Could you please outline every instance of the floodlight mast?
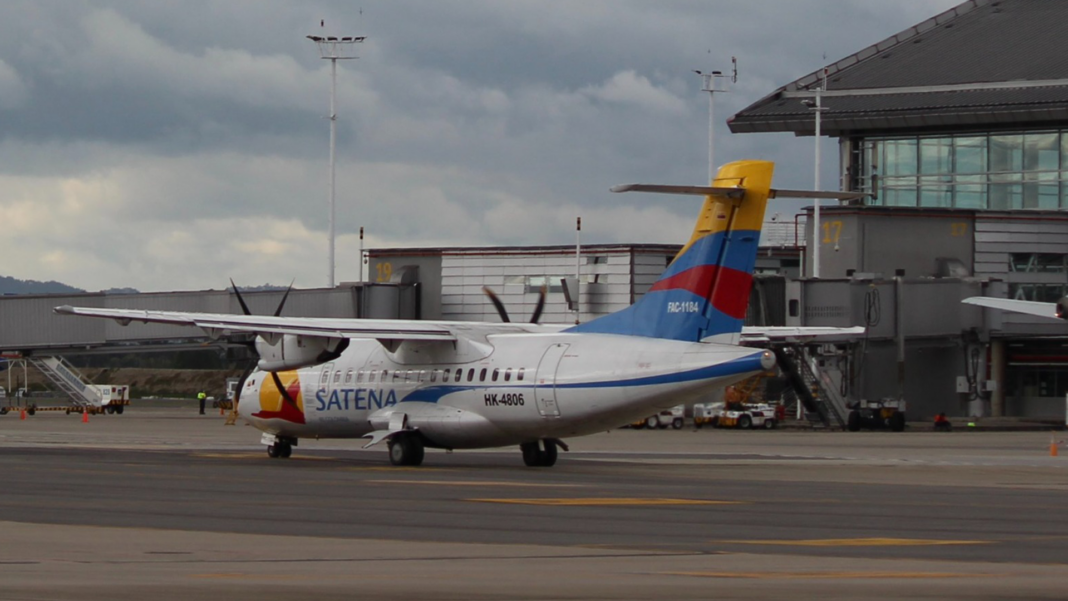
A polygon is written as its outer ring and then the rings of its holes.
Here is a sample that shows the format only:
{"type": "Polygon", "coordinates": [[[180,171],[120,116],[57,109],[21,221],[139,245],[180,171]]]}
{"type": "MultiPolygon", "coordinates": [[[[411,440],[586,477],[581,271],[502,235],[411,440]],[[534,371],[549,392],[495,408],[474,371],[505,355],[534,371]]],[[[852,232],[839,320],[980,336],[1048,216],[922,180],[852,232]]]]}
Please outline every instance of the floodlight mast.
{"type": "Polygon", "coordinates": [[[329,214],[328,287],[333,288],[335,284],[335,158],[336,134],[336,88],[337,60],[349,60],[358,58],[355,52],[355,45],[361,43],[365,40],[365,36],[323,36],[309,35],[305,37],[316,43],[322,59],[331,60],[331,78],[330,111],[328,118],[330,122],[329,177],[329,214]]]}
{"type": "MultiPolygon", "coordinates": [[[[715,176],[716,171],[714,159],[714,96],[716,92],[723,92],[728,90],[719,90],[715,88],[715,79],[720,78],[729,77],[718,70],[707,73],[697,70],[692,71],[702,77],[703,81],[702,91],[709,93],[709,120],[708,151],[709,169],[708,174],[710,184],[715,176]]],[[[737,62],[736,57],[732,57],[733,72],[730,76],[733,84],[737,82],[737,62]]]]}

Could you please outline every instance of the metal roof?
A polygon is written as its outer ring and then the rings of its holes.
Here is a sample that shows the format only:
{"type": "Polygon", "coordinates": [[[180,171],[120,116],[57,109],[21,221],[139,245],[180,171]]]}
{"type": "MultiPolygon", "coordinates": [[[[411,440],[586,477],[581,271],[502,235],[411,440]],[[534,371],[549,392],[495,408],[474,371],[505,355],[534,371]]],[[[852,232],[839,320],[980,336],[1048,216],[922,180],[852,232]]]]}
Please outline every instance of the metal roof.
{"type": "MultiPolygon", "coordinates": [[[[851,131],[974,127],[992,125],[1027,125],[1068,121],[1068,36],[1064,35],[1064,23],[1068,21],[1068,3],[1063,0],[970,0],[826,67],[827,91],[823,94],[822,129],[830,137],[851,131]]],[[[822,68],[782,87],[738,113],[728,121],[732,132],[793,132],[799,135],[812,135],[814,128],[813,110],[802,103],[813,96],[822,68]]]]}

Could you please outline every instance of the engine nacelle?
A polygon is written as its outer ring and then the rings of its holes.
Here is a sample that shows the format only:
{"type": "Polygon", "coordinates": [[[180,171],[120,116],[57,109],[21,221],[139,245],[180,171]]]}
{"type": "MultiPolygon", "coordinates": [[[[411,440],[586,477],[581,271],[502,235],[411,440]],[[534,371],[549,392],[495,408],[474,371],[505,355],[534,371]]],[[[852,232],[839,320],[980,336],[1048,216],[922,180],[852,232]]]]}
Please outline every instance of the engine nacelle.
{"type": "Polygon", "coordinates": [[[330,338],[287,334],[275,337],[256,336],[255,346],[260,359],[257,365],[261,371],[286,371],[324,363],[338,358],[349,344],[349,338],[330,338]]]}

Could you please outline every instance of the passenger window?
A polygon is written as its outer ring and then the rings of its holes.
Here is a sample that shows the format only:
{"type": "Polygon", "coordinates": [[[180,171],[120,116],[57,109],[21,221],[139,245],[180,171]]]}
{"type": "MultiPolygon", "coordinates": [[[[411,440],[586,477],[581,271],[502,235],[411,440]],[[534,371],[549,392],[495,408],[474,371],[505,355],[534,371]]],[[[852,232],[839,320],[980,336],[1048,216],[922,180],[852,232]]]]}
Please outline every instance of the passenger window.
{"type": "Polygon", "coordinates": [[[376,372],[374,371],[370,371],[367,373],[368,377],[368,382],[374,382],[375,380],[376,372]]]}
{"type": "Polygon", "coordinates": [[[511,377],[511,368],[506,368],[504,372],[504,381],[510,381],[511,377]]]}
{"type": "Polygon", "coordinates": [[[442,382],[448,382],[451,374],[451,370],[447,368],[442,371],[442,379],[441,377],[442,382]]]}
{"type": "Polygon", "coordinates": [[[427,380],[428,373],[427,370],[420,370],[419,375],[419,381],[422,382],[428,381],[427,380]]]}
{"type": "Polygon", "coordinates": [[[470,368],[468,371],[467,380],[468,382],[472,382],[474,378],[475,370],[474,368],[470,368]]]}
{"type": "Polygon", "coordinates": [[[388,377],[388,370],[382,370],[381,374],[381,378],[380,378],[382,382],[386,382],[386,381],[388,377]]]}
{"type": "Polygon", "coordinates": [[[460,382],[462,377],[463,371],[462,369],[457,369],[455,375],[455,382],[460,382]]]}
{"type": "Polygon", "coordinates": [[[399,381],[403,381],[403,372],[400,370],[395,370],[393,374],[393,376],[392,381],[395,383],[399,381]]]}
{"type": "Polygon", "coordinates": [[[337,370],[334,374],[333,383],[338,384],[340,381],[342,373],[341,370],[337,370]]]}
{"type": "Polygon", "coordinates": [[[498,380],[499,372],[500,372],[499,368],[495,368],[492,373],[492,381],[496,382],[498,380]]]}
{"type": "Polygon", "coordinates": [[[353,378],[353,369],[352,371],[351,369],[346,372],[345,381],[346,384],[351,383],[353,378]]]}
{"type": "Polygon", "coordinates": [[[487,372],[487,368],[482,368],[480,372],[479,379],[480,382],[484,382],[486,379],[487,372]]]}
{"type": "Polygon", "coordinates": [[[524,380],[524,374],[525,368],[519,368],[517,371],[517,380],[520,381],[524,380]]]}
{"type": "Polygon", "coordinates": [[[320,383],[321,387],[325,387],[329,383],[330,371],[325,369],[322,373],[320,383]]]}
{"type": "Polygon", "coordinates": [[[430,370],[429,377],[429,381],[433,383],[437,381],[437,378],[438,370],[434,369],[436,370],[430,370]]]}

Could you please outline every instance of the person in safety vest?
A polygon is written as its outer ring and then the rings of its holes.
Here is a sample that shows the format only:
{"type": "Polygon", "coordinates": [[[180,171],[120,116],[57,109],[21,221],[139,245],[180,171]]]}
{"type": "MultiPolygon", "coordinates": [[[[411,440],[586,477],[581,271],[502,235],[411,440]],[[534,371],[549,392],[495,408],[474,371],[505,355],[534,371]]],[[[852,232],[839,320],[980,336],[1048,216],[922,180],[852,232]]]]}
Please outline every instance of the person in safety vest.
{"type": "Polygon", "coordinates": [[[198,393],[197,398],[199,402],[199,413],[204,416],[205,413],[205,405],[207,394],[202,391],[198,393]]]}

